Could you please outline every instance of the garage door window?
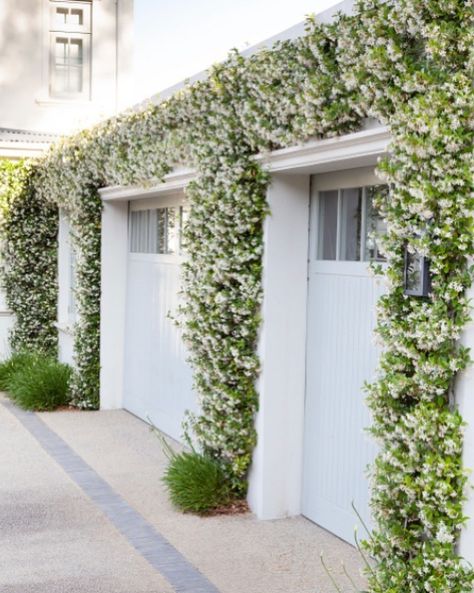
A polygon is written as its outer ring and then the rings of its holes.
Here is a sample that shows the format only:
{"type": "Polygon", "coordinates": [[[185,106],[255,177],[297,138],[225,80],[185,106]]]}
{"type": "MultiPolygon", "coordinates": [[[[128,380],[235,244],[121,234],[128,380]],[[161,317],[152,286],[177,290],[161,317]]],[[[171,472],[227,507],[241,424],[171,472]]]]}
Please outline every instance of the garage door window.
{"type": "Polygon", "coordinates": [[[376,195],[387,190],[387,186],[369,186],[319,192],[319,212],[317,259],[324,260],[355,261],[384,261],[383,255],[380,253],[376,239],[385,233],[385,224],[373,205],[376,195]]]}
{"type": "Polygon", "coordinates": [[[181,251],[181,238],[184,214],[182,207],[163,207],[144,210],[131,211],[130,216],[130,252],[135,253],[162,254],[179,254],[181,251]]]}

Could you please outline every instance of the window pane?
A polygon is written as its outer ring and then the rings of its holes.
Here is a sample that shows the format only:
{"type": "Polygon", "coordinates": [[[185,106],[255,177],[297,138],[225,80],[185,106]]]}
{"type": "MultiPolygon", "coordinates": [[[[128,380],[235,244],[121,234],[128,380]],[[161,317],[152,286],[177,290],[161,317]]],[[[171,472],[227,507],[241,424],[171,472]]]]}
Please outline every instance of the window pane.
{"type": "Polygon", "coordinates": [[[68,12],[69,12],[67,8],[59,7],[55,10],[54,16],[54,20],[56,25],[64,25],[67,21],[68,16],[68,12]]]}
{"type": "Polygon", "coordinates": [[[415,294],[422,294],[423,282],[423,257],[417,253],[407,253],[406,258],[407,258],[406,271],[406,288],[407,292],[415,294]]]}
{"type": "Polygon", "coordinates": [[[138,252],[138,212],[130,212],[130,223],[129,227],[130,239],[130,252],[138,252]]]}
{"type": "Polygon", "coordinates": [[[341,190],[340,250],[340,255],[339,259],[347,261],[360,261],[361,219],[362,191],[360,187],[341,190]]]}
{"type": "Polygon", "coordinates": [[[182,206],[179,208],[180,214],[180,218],[179,241],[179,253],[183,253],[184,252],[183,241],[183,231],[188,219],[189,215],[189,210],[186,206],[182,206]]]}
{"type": "Polygon", "coordinates": [[[80,93],[82,90],[82,68],[69,68],[69,81],[68,92],[75,93],[80,93]]]}
{"type": "Polygon", "coordinates": [[[62,37],[57,37],[55,41],[55,47],[53,81],[53,91],[58,94],[77,93],[81,93],[83,89],[83,44],[81,39],[70,39],[62,37]]]}
{"type": "Polygon", "coordinates": [[[68,86],[68,73],[67,69],[62,66],[58,66],[55,68],[54,79],[54,91],[57,93],[63,93],[67,92],[68,86]]]}
{"type": "Polygon", "coordinates": [[[156,253],[156,216],[153,210],[143,210],[139,211],[134,211],[130,213],[130,251],[134,253],[156,253]]]}
{"type": "Polygon", "coordinates": [[[174,254],[179,252],[180,248],[182,216],[181,211],[183,209],[176,207],[168,207],[164,208],[157,208],[150,210],[130,211],[130,251],[134,253],[174,254]]]}
{"type": "Polygon", "coordinates": [[[81,65],[83,60],[83,51],[82,40],[78,39],[70,39],[69,58],[69,63],[72,65],[81,65]]]}
{"type": "Polygon", "coordinates": [[[167,253],[177,253],[179,249],[179,230],[180,220],[179,222],[178,208],[171,207],[167,209],[167,253]]]}
{"type": "Polygon", "coordinates": [[[338,201],[338,190],[334,191],[324,191],[319,193],[319,234],[317,258],[323,260],[336,260],[337,221],[338,201]]]}
{"type": "Polygon", "coordinates": [[[67,65],[68,40],[66,38],[56,38],[55,47],[55,65],[67,65]]]}
{"type": "Polygon", "coordinates": [[[158,208],[157,211],[157,253],[161,254],[165,254],[167,251],[166,226],[166,208],[158,208]]]}
{"type": "Polygon", "coordinates": [[[147,227],[147,236],[146,253],[157,253],[158,246],[157,243],[157,215],[156,208],[152,210],[148,210],[147,227]]]}
{"type": "Polygon", "coordinates": [[[75,25],[82,25],[83,23],[83,10],[81,9],[72,9],[69,15],[67,20],[68,24],[75,25]]]}
{"type": "Polygon", "coordinates": [[[372,186],[367,188],[366,211],[367,228],[366,233],[366,239],[365,260],[381,261],[385,261],[385,257],[380,253],[377,243],[377,238],[386,234],[386,224],[383,220],[380,214],[374,205],[374,198],[378,196],[382,197],[388,195],[388,186],[384,185],[372,186]]]}
{"type": "Polygon", "coordinates": [[[144,210],[139,212],[139,251],[142,253],[148,253],[148,245],[149,237],[148,239],[149,225],[148,227],[149,212],[148,210],[144,210]]]}

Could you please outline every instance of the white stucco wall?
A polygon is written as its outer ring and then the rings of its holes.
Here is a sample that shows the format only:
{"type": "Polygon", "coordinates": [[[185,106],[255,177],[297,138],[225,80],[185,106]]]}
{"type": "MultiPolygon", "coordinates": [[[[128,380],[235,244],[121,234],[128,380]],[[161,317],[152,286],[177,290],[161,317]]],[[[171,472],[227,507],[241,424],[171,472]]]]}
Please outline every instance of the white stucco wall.
{"type": "Polygon", "coordinates": [[[9,339],[9,335],[14,323],[14,318],[12,314],[9,310],[5,302],[5,296],[3,290],[0,289],[0,361],[8,358],[10,354],[9,339]]]}
{"type": "Polygon", "coordinates": [[[58,342],[58,357],[60,361],[72,365],[73,361],[74,336],[73,329],[75,318],[70,309],[71,297],[71,254],[70,227],[68,219],[64,212],[60,210],[58,236],[58,297],[57,316],[58,342]]]}
{"type": "MultiPolygon", "coordinates": [[[[466,494],[468,498],[464,508],[464,513],[469,519],[465,528],[462,532],[459,544],[459,551],[461,555],[474,565],[474,366],[472,363],[467,370],[461,374],[456,383],[456,400],[461,414],[467,425],[465,429],[463,462],[465,466],[470,472],[466,494]]],[[[462,339],[462,343],[471,349],[471,358],[474,352],[474,320],[471,316],[471,321],[463,333],[462,339]]],[[[471,287],[468,293],[472,303],[474,301],[474,287],[471,287]]]]}
{"type": "Polygon", "coordinates": [[[60,133],[66,133],[85,126],[128,105],[131,88],[129,77],[132,57],[133,0],[109,0],[93,0],[92,37],[91,100],[69,101],[48,98],[49,6],[48,0],[1,0],[0,8],[0,127],[39,130],[60,133]],[[117,32],[119,37],[118,48],[116,42],[117,32]],[[116,5],[118,9],[118,22],[116,18],[116,5]]]}
{"type": "Polygon", "coordinates": [[[262,370],[258,385],[260,403],[256,423],[258,439],[250,475],[248,500],[251,508],[260,518],[270,519],[300,513],[305,382],[305,355],[309,198],[309,175],[274,175],[266,197],[272,214],[265,221],[264,236],[263,282],[264,298],[262,309],[263,322],[260,336],[259,353],[262,364],[262,370]]]}
{"type": "Polygon", "coordinates": [[[124,354],[126,299],[128,232],[128,201],[104,202],[102,217],[101,272],[100,345],[101,366],[100,375],[100,409],[114,409],[123,407],[124,371],[124,354]]]}

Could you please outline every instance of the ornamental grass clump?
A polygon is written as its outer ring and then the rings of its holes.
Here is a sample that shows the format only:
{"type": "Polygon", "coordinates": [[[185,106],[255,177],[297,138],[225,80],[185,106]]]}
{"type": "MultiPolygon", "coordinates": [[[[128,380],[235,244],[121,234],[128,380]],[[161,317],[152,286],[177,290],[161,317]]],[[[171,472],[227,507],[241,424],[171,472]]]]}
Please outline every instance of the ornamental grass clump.
{"type": "Polygon", "coordinates": [[[0,362],[0,391],[8,392],[10,389],[10,382],[15,373],[25,365],[31,362],[32,354],[23,352],[13,354],[10,358],[0,362]]]}
{"type": "Polygon", "coordinates": [[[220,465],[214,460],[195,451],[187,452],[173,453],[163,479],[168,491],[172,504],[182,511],[204,514],[229,504],[233,497],[225,475],[220,465]]]}
{"type": "Polygon", "coordinates": [[[9,397],[21,407],[28,410],[35,410],[39,411],[52,410],[60,406],[68,404],[70,400],[70,391],[69,387],[72,371],[70,366],[39,354],[23,355],[23,357],[9,377],[7,383],[9,397]]]}

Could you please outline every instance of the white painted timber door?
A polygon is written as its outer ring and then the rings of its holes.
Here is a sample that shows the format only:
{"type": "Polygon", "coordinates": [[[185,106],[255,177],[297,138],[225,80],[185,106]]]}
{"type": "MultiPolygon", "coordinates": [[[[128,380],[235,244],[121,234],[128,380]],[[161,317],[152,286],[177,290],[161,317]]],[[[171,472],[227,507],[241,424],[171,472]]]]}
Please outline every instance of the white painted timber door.
{"type": "Polygon", "coordinates": [[[302,505],[303,514],[321,526],[349,542],[354,544],[354,528],[358,521],[352,502],[367,524],[371,525],[369,509],[369,489],[366,468],[375,456],[375,446],[365,429],[370,425],[370,416],[364,401],[363,383],[373,378],[378,356],[373,336],[376,303],[382,292],[379,280],[375,280],[368,269],[369,260],[382,260],[371,233],[383,232],[383,224],[372,207],[373,196],[378,191],[385,191],[384,186],[375,186],[376,180],[372,172],[358,171],[357,175],[349,172],[321,175],[313,178],[311,209],[308,302],[303,492],[302,505]]]}
{"type": "Polygon", "coordinates": [[[124,374],[124,407],[139,417],[153,422],[160,430],[178,440],[182,440],[182,423],[186,409],[195,410],[197,406],[192,388],[192,372],[186,361],[186,351],[182,341],[180,332],[170,317],[176,310],[179,302],[181,251],[181,230],[184,213],[182,197],[178,195],[151,200],[142,200],[130,203],[129,226],[129,243],[124,374]]]}

